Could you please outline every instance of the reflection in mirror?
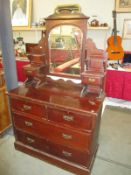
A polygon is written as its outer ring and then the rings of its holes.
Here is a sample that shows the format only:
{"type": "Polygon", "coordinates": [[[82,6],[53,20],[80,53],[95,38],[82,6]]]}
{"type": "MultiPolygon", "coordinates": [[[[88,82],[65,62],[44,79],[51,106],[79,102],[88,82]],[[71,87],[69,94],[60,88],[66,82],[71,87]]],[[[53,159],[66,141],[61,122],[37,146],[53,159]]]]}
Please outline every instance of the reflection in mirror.
{"type": "Polygon", "coordinates": [[[50,70],[49,68],[50,73],[60,74],[64,74],[79,75],[80,73],[80,59],[81,55],[82,41],[83,35],[81,31],[78,27],[71,25],[60,25],[62,26],[58,26],[52,29],[49,36],[49,54],[50,70]]]}

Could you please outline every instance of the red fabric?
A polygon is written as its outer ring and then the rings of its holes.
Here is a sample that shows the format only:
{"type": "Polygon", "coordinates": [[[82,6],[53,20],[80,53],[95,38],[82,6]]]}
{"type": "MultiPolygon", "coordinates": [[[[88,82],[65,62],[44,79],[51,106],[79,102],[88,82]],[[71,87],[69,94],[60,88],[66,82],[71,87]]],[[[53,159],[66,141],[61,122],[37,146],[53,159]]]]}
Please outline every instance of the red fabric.
{"type": "Polygon", "coordinates": [[[123,93],[123,98],[127,100],[131,100],[131,72],[126,72],[124,75],[124,85],[123,90],[124,88],[123,93]]]}
{"type": "MultiPolygon", "coordinates": [[[[16,63],[17,71],[18,81],[24,82],[26,79],[26,77],[23,73],[22,67],[25,65],[29,64],[29,61],[23,61],[19,60],[21,61],[17,60],[16,59],[16,63]]],[[[0,64],[0,68],[3,68],[3,66],[1,62],[0,64]]]]}
{"type": "Polygon", "coordinates": [[[106,82],[105,87],[106,96],[109,97],[110,97],[126,100],[131,100],[131,72],[119,71],[111,70],[107,70],[106,82]]]}
{"type": "Polygon", "coordinates": [[[25,65],[29,64],[29,61],[18,61],[17,59],[16,63],[17,71],[18,81],[24,82],[26,79],[26,77],[23,73],[22,67],[25,65]]]}
{"type": "Polygon", "coordinates": [[[2,63],[0,63],[0,68],[3,68],[2,63]]]}

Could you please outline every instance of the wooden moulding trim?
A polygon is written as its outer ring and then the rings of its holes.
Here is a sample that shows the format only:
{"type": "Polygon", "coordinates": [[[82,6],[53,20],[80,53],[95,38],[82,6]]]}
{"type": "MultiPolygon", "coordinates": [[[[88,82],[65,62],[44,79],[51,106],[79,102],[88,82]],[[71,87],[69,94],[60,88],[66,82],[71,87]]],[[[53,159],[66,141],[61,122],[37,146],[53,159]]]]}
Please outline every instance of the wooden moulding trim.
{"type": "MultiPolygon", "coordinates": [[[[38,150],[28,146],[26,146],[19,142],[15,142],[14,144],[16,149],[33,156],[50,163],[60,167],[66,170],[68,170],[74,173],[81,175],[90,175],[91,167],[87,168],[88,167],[81,166],[65,160],[59,158],[55,156],[53,156],[49,154],[38,150]]],[[[93,161],[92,159],[91,163],[91,165],[93,161]]],[[[93,158],[94,160],[94,155],[93,158]]]]}

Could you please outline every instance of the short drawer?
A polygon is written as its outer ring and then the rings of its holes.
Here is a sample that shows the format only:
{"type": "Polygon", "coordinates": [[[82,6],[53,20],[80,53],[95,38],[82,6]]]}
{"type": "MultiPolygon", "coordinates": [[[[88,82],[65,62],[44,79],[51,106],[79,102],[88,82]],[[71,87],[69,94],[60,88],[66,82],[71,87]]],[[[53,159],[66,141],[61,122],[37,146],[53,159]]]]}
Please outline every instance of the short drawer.
{"type": "Polygon", "coordinates": [[[98,86],[102,86],[105,74],[103,72],[99,72],[87,70],[88,71],[83,72],[81,75],[82,79],[82,83],[84,84],[98,86]]]}
{"type": "Polygon", "coordinates": [[[38,136],[49,140],[55,143],[58,143],[63,145],[67,145],[70,147],[75,148],[81,150],[90,151],[92,142],[92,133],[83,132],[79,132],[74,129],[70,129],[65,127],[53,125],[49,123],[45,122],[39,122],[30,118],[22,116],[21,118],[20,115],[14,114],[14,124],[17,129],[20,129],[26,132],[29,132],[38,136]]]}
{"type": "Polygon", "coordinates": [[[93,76],[92,74],[92,76],[87,74],[87,75],[82,76],[82,82],[83,84],[92,85],[102,85],[103,79],[104,78],[97,76],[93,76]]]}
{"type": "Polygon", "coordinates": [[[16,129],[21,130],[24,132],[27,132],[33,135],[42,136],[42,138],[46,138],[47,134],[46,135],[47,130],[48,129],[46,129],[48,125],[42,123],[29,117],[22,114],[19,114],[13,113],[13,117],[14,125],[16,129]]]}
{"type": "Polygon", "coordinates": [[[72,149],[68,147],[59,145],[60,144],[49,143],[50,147],[50,152],[51,154],[63,159],[70,161],[74,163],[76,163],[84,166],[89,167],[89,166],[91,162],[91,155],[86,152],[78,151],[74,149],[72,149]]]}
{"type": "Polygon", "coordinates": [[[44,139],[42,139],[32,135],[25,132],[22,132],[18,130],[15,130],[16,140],[17,141],[22,142],[22,143],[32,147],[40,150],[45,152],[49,152],[49,147],[47,141],[44,139]]]}
{"type": "Polygon", "coordinates": [[[45,107],[39,104],[34,103],[27,101],[19,99],[11,99],[11,107],[14,112],[14,110],[17,111],[22,112],[38,116],[39,117],[46,117],[46,111],[45,107]]]}
{"type": "Polygon", "coordinates": [[[92,130],[94,126],[94,117],[96,116],[92,116],[89,114],[84,114],[84,115],[79,113],[69,112],[66,111],[53,108],[51,108],[49,107],[47,111],[48,111],[48,120],[55,122],[56,122],[66,125],[73,127],[78,128],[85,130],[92,130]]]}

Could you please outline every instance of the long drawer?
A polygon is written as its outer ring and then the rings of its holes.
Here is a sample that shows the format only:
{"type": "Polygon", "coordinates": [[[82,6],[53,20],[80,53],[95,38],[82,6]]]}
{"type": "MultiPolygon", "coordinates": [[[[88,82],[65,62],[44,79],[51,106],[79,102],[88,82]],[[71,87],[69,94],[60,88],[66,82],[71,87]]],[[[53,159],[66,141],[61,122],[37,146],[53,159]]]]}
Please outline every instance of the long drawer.
{"type": "Polygon", "coordinates": [[[73,112],[69,112],[66,110],[61,110],[56,108],[50,107],[49,106],[47,110],[48,112],[48,120],[56,122],[66,125],[77,128],[85,130],[92,130],[95,126],[95,117],[96,117],[95,115],[87,114],[81,114],[80,112],[78,113],[73,112]]]}
{"type": "Polygon", "coordinates": [[[28,99],[28,101],[20,99],[16,99],[12,98],[11,101],[12,111],[16,110],[15,111],[23,112],[29,114],[36,115],[38,117],[46,117],[46,110],[44,106],[36,103],[31,102],[30,103],[28,99]]]}
{"type": "Polygon", "coordinates": [[[58,143],[63,145],[67,145],[70,147],[75,148],[79,150],[84,150],[90,152],[91,147],[92,133],[84,132],[79,132],[74,129],[70,129],[65,127],[50,124],[50,122],[44,122],[46,121],[41,122],[27,117],[20,114],[13,114],[15,128],[17,128],[27,132],[29,132],[36,135],[49,140],[55,143],[58,143]]]}
{"type": "Polygon", "coordinates": [[[23,142],[22,143],[37,149],[45,152],[58,157],[75,163],[80,164],[84,166],[89,166],[91,159],[91,155],[86,152],[80,151],[78,151],[74,149],[64,146],[63,146],[59,144],[55,144],[49,141],[47,141],[38,137],[36,137],[31,134],[19,131],[18,129],[16,132],[17,141],[23,142]]]}

